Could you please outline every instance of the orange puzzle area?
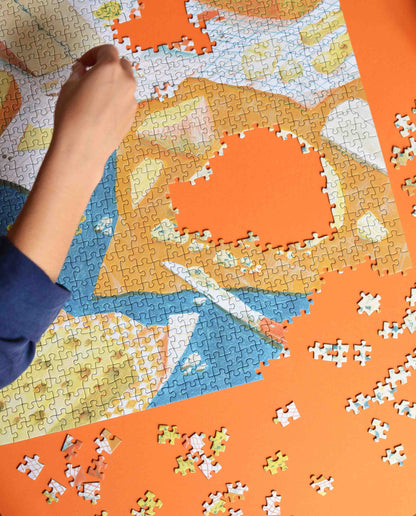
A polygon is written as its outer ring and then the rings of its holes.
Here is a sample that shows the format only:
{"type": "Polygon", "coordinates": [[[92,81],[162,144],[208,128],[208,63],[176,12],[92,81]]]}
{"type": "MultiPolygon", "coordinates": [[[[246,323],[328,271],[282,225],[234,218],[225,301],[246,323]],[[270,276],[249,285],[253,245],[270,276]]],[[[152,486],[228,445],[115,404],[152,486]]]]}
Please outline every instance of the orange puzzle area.
{"type": "Polygon", "coordinates": [[[168,185],[173,208],[179,210],[175,217],[180,227],[191,232],[209,230],[215,242],[221,239],[226,243],[247,237],[248,232],[258,237],[261,245],[269,244],[276,247],[313,238],[313,232],[319,237],[333,233],[329,223],[333,221],[328,195],[322,191],[327,186],[319,153],[313,149],[300,144],[299,140],[291,135],[280,135],[280,126],[272,128],[254,128],[241,134],[224,137],[221,141],[226,147],[210,161],[211,175],[206,179],[197,179],[194,184],[188,182],[168,185]],[[243,211],[240,206],[252,207],[243,211]]]}
{"type": "MultiPolygon", "coordinates": [[[[66,431],[0,447],[0,512],[2,516],[43,515],[122,516],[140,510],[139,499],[145,499],[149,490],[164,504],[153,512],[157,516],[196,516],[204,514],[203,503],[211,500],[208,494],[225,493],[229,483],[249,486],[243,497],[222,495],[224,510],[217,513],[226,515],[241,509],[245,516],[264,515],[262,508],[274,490],[281,498],[279,503],[281,516],[413,516],[416,512],[416,419],[398,413],[395,403],[416,402],[415,338],[407,329],[395,338],[385,339],[378,333],[386,322],[391,332],[396,321],[400,326],[409,309],[414,310],[410,297],[416,281],[416,268],[410,269],[404,274],[380,275],[368,260],[355,269],[322,274],[321,292],[314,294],[310,314],[296,317],[286,333],[292,356],[259,367],[264,379],[257,382],[68,431],[82,446],[71,450],[69,464],[104,473],[97,505],[85,502],[69,486],[58,503],[47,504],[42,494],[51,479],[67,486],[66,470],[68,461],[61,450],[66,431]],[[186,457],[187,450],[179,437],[172,445],[159,443],[157,437],[159,424],[176,425],[178,434],[205,433],[206,450],[222,468],[208,480],[198,469],[185,475],[174,472],[177,457],[186,457]],[[404,383],[396,382],[395,400],[384,400],[383,404],[369,400],[360,409],[347,411],[348,398],[355,400],[357,395],[372,396],[377,384],[401,371],[400,367],[411,373],[404,383]],[[315,342],[336,344],[338,339],[348,346],[341,368],[331,361],[314,360],[310,348],[315,342]],[[102,451],[107,467],[90,461],[97,458],[95,441],[105,427],[122,441],[112,453],[102,451]],[[29,479],[16,469],[26,455],[36,455],[44,466],[36,480],[29,479]],[[357,311],[362,292],[380,296],[380,310],[368,315],[357,311]],[[274,421],[276,410],[294,401],[300,415],[286,426],[274,421]],[[224,449],[215,456],[208,437],[225,427],[229,436],[224,449]],[[333,488],[323,496],[310,486],[312,475],[333,478],[333,488]],[[386,451],[402,445],[406,456],[402,466],[383,461],[386,451]],[[362,366],[354,346],[364,340],[371,349],[371,360],[362,366]],[[263,470],[268,458],[280,453],[287,457],[275,473],[263,470]],[[375,418],[390,425],[383,439],[368,432],[375,418]]],[[[369,103],[372,111],[412,260],[416,263],[416,220],[412,213],[416,198],[401,189],[406,179],[416,175],[416,159],[396,170],[390,161],[392,146],[402,142],[394,122],[397,113],[410,115],[415,98],[416,70],[411,65],[416,53],[416,7],[413,0],[392,3],[388,0],[368,0],[359,4],[353,0],[340,0],[343,9],[369,103]]],[[[226,2],[211,0],[210,6],[219,7],[226,2]]],[[[311,211],[306,206],[302,211],[307,221],[311,211]]],[[[212,177],[204,184],[202,179],[198,187],[209,186],[212,177]]],[[[323,223],[330,223],[327,215],[323,223]]]]}

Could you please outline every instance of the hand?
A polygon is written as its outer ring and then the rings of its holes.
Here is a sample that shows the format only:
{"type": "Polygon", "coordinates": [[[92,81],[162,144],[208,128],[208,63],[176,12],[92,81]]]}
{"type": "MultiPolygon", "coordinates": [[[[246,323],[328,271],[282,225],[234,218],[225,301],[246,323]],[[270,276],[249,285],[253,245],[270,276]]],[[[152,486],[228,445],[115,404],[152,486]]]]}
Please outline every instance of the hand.
{"type": "Polygon", "coordinates": [[[94,173],[98,170],[103,171],[105,163],[130,128],[138,106],[134,96],[136,84],[131,65],[127,59],[119,57],[117,49],[111,45],[102,45],[91,49],[78,59],[73,66],[71,75],[63,86],[56,105],[53,137],[50,148],[51,153],[58,149],[58,154],[68,154],[73,161],[75,155],[82,170],[86,167],[94,173]]]}

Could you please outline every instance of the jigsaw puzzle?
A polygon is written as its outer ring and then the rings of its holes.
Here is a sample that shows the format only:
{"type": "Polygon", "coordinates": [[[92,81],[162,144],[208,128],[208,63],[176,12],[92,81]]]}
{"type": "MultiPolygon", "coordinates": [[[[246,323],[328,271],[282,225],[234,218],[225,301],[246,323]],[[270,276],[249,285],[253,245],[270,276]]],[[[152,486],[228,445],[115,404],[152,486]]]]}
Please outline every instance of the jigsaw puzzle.
{"type": "MultiPolygon", "coordinates": [[[[35,361],[21,377],[2,391],[0,445],[107,419],[257,380],[257,364],[289,355],[286,329],[295,317],[308,312],[312,293],[320,289],[322,273],[356,266],[370,256],[378,273],[404,271],[412,265],[378,139],[338,0],[306,0],[294,3],[260,2],[225,0],[155,0],[106,2],[99,0],[5,0],[2,5],[0,80],[0,232],[10,229],[30,190],[52,137],[54,103],[75,59],[97,43],[109,42],[132,61],[137,82],[137,114],[130,131],[106,164],[105,172],[80,222],[58,281],[74,294],[39,342],[35,361]],[[295,172],[300,164],[304,181],[298,181],[295,172]],[[19,37],[24,27],[28,37],[23,44],[19,37]],[[264,175],[273,162],[276,166],[266,180],[264,175]]],[[[396,120],[402,133],[414,130],[404,115],[396,120]]],[[[112,453],[112,444],[103,437],[97,453],[112,453]]],[[[340,367],[345,358],[341,349],[334,361],[340,367]]],[[[76,447],[66,450],[69,462],[76,454],[76,447]]],[[[216,466],[205,456],[206,473],[216,466]]],[[[358,350],[361,363],[366,360],[364,350],[358,350]]],[[[388,325],[386,334],[397,331],[388,325]]],[[[223,441],[213,453],[222,451],[223,441]]]]}

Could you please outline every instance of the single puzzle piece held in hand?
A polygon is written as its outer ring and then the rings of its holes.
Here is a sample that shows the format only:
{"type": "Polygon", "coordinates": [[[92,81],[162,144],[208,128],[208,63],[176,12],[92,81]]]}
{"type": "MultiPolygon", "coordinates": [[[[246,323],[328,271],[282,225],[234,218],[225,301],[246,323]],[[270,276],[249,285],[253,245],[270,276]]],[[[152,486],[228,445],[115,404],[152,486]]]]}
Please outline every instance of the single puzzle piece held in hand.
{"type": "Polygon", "coordinates": [[[108,430],[104,428],[100,433],[101,439],[95,439],[94,441],[97,445],[96,450],[99,455],[103,452],[108,454],[112,454],[121,443],[123,441],[118,437],[114,435],[112,437],[112,433],[108,430]]]}
{"type": "Polygon", "coordinates": [[[53,479],[51,479],[48,484],[48,486],[52,489],[49,491],[46,490],[42,492],[46,498],[47,503],[57,502],[60,500],[60,496],[63,495],[66,490],[66,487],[62,485],[58,482],[53,479]]]}
{"type": "Polygon", "coordinates": [[[170,426],[162,424],[158,427],[161,432],[163,433],[159,434],[158,435],[158,443],[165,444],[168,442],[172,445],[174,445],[176,441],[176,440],[181,438],[181,436],[177,431],[177,426],[173,426],[169,427],[170,426]]]}
{"type": "Polygon", "coordinates": [[[140,498],[136,501],[140,508],[140,511],[136,511],[135,509],[131,509],[130,514],[136,516],[153,516],[155,513],[155,509],[159,509],[163,506],[163,502],[159,499],[156,499],[156,495],[150,491],[146,491],[145,498],[140,498]]]}
{"type": "Polygon", "coordinates": [[[197,459],[190,454],[187,454],[187,460],[182,457],[177,457],[177,461],[178,467],[174,469],[175,474],[176,473],[182,473],[180,474],[185,475],[188,473],[195,473],[195,464],[194,464],[197,459]]]}
{"type": "Polygon", "coordinates": [[[377,294],[375,296],[369,293],[365,294],[364,292],[360,292],[361,298],[357,305],[359,306],[358,313],[361,314],[365,313],[369,316],[375,312],[380,312],[380,304],[381,296],[377,294]]]}
{"type": "Polygon", "coordinates": [[[216,430],[215,434],[216,435],[208,437],[211,442],[212,440],[211,449],[215,456],[217,456],[222,452],[225,450],[225,446],[224,441],[228,441],[229,437],[227,433],[227,429],[223,427],[222,427],[220,431],[216,430]]]}
{"type": "Polygon", "coordinates": [[[374,418],[373,418],[372,422],[373,428],[369,427],[368,432],[369,434],[373,435],[374,441],[379,443],[380,439],[386,439],[388,435],[386,435],[389,430],[389,424],[385,422],[381,423],[380,419],[374,418]]]}
{"type": "Polygon", "coordinates": [[[398,445],[393,448],[393,452],[392,449],[386,449],[386,455],[382,457],[383,462],[389,462],[391,466],[392,465],[397,464],[402,467],[405,459],[406,461],[407,457],[404,453],[404,449],[403,445],[398,445]]]}
{"type": "Polygon", "coordinates": [[[292,400],[285,408],[287,409],[280,408],[276,411],[277,417],[273,419],[274,423],[277,424],[278,422],[283,426],[281,427],[286,427],[290,423],[289,419],[295,420],[300,418],[300,415],[296,406],[296,405],[292,400]]]}
{"type": "Polygon", "coordinates": [[[266,498],[267,505],[262,506],[263,511],[269,516],[278,516],[282,513],[281,512],[279,504],[281,500],[281,496],[277,495],[277,491],[271,491],[271,496],[267,497],[266,498]]]}
{"type": "Polygon", "coordinates": [[[277,451],[279,452],[276,452],[276,460],[271,457],[266,458],[267,462],[267,465],[263,466],[264,471],[270,471],[271,474],[276,474],[279,470],[284,471],[288,469],[288,465],[286,463],[288,460],[288,456],[284,455],[283,455],[281,451],[277,451]]]}
{"type": "Polygon", "coordinates": [[[33,456],[34,457],[24,456],[25,463],[21,463],[17,466],[17,470],[23,473],[27,473],[28,472],[27,476],[35,481],[43,469],[44,464],[40,463],[38,454],[33,456]]]}
{"type": "Polygon", "coordinates": [[[221,492],[217,492],[216,494],[210,493],[209,498],[210,496],[211,502],[203,502],[204,511],[203,515],[208,516],[211,514],[217,514],[220,512],[226,512],[225,501],[221,492]]]}
{"type": "Polygon", "coordinates": [[[82,486],[83,490],[82,491],[78,491],[78,496],[83,497],[86,501],[90,501],[92,504],[96,504],[97,502],[100,498],[100,494],[95,494],[100,491],[100,487],[101,487],[99,482],[91,482],[89,483],[83,483],[82,486]]]}
{"type": "Polygon", "coordinates": [[[323,496],[324,496],[328,493],[326,492],[333,489],[333,485],[334,479],[331,477],[327,478],[322,475],[318,477],[315,476],[317,475],[311,475],[311,487],[315,489],[318,488],[317,493],[323,496]]]}
{"type": "Polygon", "coordinates": [[[243,486],[241,482],[240,481],[235,483],[235,486],[231,483],[226,483],[227,491],[223,494],[228,497],[230,502],[234,502],[236,498],[237,499],[244,499],[244,493],[249,490],[247,485],[243,486]]]}

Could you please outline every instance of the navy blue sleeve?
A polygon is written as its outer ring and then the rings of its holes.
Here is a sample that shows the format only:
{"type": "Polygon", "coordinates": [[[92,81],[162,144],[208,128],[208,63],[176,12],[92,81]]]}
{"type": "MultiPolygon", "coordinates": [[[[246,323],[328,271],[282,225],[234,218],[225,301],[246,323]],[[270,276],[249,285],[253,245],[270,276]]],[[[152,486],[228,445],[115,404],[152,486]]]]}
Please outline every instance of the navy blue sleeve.
{"type": "Polygon", "coordinates": [[[61,285],[54,283],[44,271],[11,243],[6,236],[0,236],[0,389],[14,381],[31,363],[35,354],[36,344],[42,335],[58,315],[61,309],[71,296],[71,292],[61,285]]]}

